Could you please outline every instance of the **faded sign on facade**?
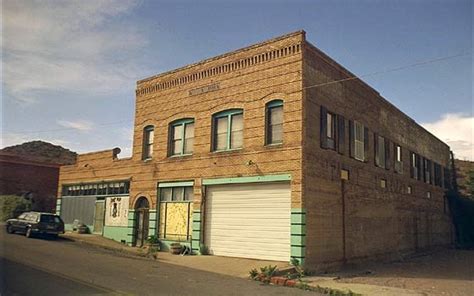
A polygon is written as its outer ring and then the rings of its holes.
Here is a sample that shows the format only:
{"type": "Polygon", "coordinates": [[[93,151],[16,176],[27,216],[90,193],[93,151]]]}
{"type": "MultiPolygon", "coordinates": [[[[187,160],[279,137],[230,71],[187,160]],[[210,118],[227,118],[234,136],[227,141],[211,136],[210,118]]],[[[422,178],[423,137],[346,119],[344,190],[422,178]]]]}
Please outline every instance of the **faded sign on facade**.
{"type": "Polygon", "coordinates": [[[127,226],[128,224],[129,197],[108,197],[106,200],[105,226],[127,226]]]}

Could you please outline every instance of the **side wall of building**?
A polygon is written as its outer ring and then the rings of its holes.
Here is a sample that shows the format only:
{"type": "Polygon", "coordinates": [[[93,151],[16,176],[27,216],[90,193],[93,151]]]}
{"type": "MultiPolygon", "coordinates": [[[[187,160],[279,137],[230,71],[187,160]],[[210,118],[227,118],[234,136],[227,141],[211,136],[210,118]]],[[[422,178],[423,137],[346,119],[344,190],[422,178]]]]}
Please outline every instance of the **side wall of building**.
{"type": "Polygon", "coordinates": [[[7,159],[2,159],[0,162],[1,169],[0,178],[0,186],[1,190],[0,194],[5,195],[22,195],[26,194],[30,195],[33,200],[33,209],[35,210],[51,212],[54,208],[55,202],[55,196],[59,175],[59,167],[57,166],[44,164],[38,164],[33,162],[11,161],[7,159]]]}
{"type": "Polygon", "coordinates": [[[451,230],[450,217],[446,205],[443,188],[410,178],[410,150],[443,166],[448,168],[449,154],[449,147],[422,128],[404,114],[382,98],[378,93],[358,79],[339,82],[334,82],[354,76],[307,42],[304,48],[305,125],[306,129],[305,133],[303,169],[305,177],[303,189],[305,206],[307,214],[306,225],[306,265],[311,269],[322,269],[348,261],[371,258],[388,257],[438,245],[451,244],[451,230]],[[345,118],[344,143],[339,152],[334,150],[321,148],[321,105],[335,115],[341,115],[345,118]],[[368,128],[368,158],[363,162],[350,158],[349,119],[358,121],[368,128]],[[374,132],[390,140],[390,164],[388,169],[377,167],[374,163],[374,132]],[[395,153],[393,143],[399,144],[402,148],[403,173],[399,174],[394,172],[393,157],[395,153]],[[341,181],[341,170],[347,170],[350,180],[341,181]],[[381,180],[385,180],[386,188],[381,187],[381,180]],[[413,193],[408,194],[407,189],[410,185],[413,193]],[[427,198],[427,191],[431,193],[431,198],[427,198]]]}

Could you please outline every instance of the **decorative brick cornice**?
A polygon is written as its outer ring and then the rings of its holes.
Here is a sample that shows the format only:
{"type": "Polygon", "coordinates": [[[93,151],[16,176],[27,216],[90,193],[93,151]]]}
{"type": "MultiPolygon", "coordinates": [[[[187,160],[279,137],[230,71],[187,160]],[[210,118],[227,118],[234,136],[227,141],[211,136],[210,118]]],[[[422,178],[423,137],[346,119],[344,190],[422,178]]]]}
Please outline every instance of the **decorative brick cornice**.
{"type": "Polygon", "coordinates": [[[301,43],[297,43],[285,46],[261,53],[259,53],[249,57],[240,59],[212,67],[179,77],[163,81],[158,82],[152,85],[148,85],[143,87],[139,87],[136,91],[136,95],[139,96],[149,94],[161,90],[173,88],[187,83],[194,82],[211,77],[250,67],[287,56],[299,53],[301,50],[301,43]]]}

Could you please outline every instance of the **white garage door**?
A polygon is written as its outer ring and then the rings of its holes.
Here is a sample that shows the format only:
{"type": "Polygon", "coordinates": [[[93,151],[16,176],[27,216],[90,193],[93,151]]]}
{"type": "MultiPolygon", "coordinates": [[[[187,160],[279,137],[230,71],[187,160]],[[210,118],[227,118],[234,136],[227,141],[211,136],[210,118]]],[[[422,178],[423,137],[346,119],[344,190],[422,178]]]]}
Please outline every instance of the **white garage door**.
{"type": "Polygon", "coordinates": [[[291,203],[291,191],[289,183],[268,183],[262,184],[255,183],[251,184],[216,185],[207,187],[205,215],[205,243],[211,254],[223,256],[250,258],[269,260],[288,261],[290,257],[291,203]]]}

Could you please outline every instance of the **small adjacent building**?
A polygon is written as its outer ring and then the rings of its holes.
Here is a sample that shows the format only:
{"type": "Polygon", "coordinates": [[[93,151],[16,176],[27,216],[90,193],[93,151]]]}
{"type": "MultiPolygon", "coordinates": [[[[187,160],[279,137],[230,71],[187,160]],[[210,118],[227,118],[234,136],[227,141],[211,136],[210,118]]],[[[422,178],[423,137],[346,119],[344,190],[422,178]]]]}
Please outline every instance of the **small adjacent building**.
{"type": "Polygon", "coordinates": [[[59,175],[59,164],[33,160],[29,158],[3,152],[0,152],[0,195],[13,195],[22,196],[31,201],[33,210],[49,212],[55,211],[56,197],[59,175]]]}
{"type": "Polygon", "coordinates": [[[451,223],[444,193],[448,185],[449,147],[391,104],[376,91],[307,41],[303,30],[144,79],[137,82],[133,153],[130,158],[119,159],[119,148],[79,155],[75,165],[61,166],[57,210],[69,226],[77,219],[89,226],[91,231],[133,246],[142,246],[148,236],[157,235],[164,249],[175,241],[187,245],[195,252],[225,256],[284,261],[296,258],[310,271],[337,265],[350,261],[390,256],[451,244],[451,223]]]}

